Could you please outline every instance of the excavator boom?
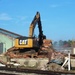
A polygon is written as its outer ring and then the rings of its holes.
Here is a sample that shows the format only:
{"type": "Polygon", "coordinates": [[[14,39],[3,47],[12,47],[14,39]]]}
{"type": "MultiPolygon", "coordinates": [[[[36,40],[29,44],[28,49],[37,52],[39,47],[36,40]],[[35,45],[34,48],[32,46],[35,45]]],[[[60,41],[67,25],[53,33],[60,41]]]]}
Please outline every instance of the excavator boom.
{"type": "Polygon", "coordinates": [[[36,24],[38,24],[39,32],[39,33],[43,34],[42,31],[42,27],[40,19],[40,14],[41,13],[37,12],[32,22],[31,23],[29,30],[29,37],[33,37],[33,35],[36,24]]]}
{"type": "Polygon", "coordinates": [[[38,25],[39,33],[38,38],[39,36],[39,45],[42,45],[43,41],[43,37],[44,37],[42,29],[41,21],[40,14],[41,13],[37,12],[30,26],[29,33],[29,37],[33,37],[35,26],[36,28],[36,23],[38,25]]]}

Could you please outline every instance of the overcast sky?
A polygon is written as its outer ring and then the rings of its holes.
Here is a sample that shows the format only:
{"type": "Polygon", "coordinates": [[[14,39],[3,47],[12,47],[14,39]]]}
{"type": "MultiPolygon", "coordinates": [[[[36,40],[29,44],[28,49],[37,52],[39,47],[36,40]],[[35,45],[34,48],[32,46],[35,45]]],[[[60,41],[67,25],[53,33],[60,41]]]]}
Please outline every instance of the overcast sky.
{"type": "MultiPolygon", "coordinates": [[[[55,40],[60,40],[60,39],[62,40],[75,39],[75,0],[0,0],[0,28],[2,28],[16,33],[26,36],[28,36],[29,32],[29,28],[30,24],[32,21],[37,11],[41,12],[40,13],[43,30],[43,32],[47,37],[48,39],[55,40]]],[[[38,29],[36,25],[35,31],[35,35],[39,34],[38,33],[38,29]]]]}

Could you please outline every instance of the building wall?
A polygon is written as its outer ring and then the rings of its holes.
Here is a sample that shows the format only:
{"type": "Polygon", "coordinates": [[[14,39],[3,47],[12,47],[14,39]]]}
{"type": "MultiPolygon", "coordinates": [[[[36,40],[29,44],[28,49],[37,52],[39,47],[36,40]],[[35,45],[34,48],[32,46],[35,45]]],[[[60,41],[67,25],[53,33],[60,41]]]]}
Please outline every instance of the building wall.
{"type": "Polygon", "coordinates": [[[0,43],[3,43],[3,51],[0,51],[4,53],[5,52],[10,48],[14,46],[14,38],[10,37],[7,35],[1,34],[0,32],[0,43]]]}

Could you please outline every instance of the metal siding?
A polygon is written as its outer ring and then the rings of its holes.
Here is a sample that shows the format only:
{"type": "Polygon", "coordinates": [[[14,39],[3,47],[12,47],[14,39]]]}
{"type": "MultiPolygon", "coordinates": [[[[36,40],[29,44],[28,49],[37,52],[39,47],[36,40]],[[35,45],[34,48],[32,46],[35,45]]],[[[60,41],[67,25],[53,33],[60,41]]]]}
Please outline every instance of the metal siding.
{"type": "Polygon", "coordinates": [[[2,34],[0,34],[0,42],[4,43],[3,44],[3,53],[7,51],[7,49],[12,48],[10,47],[14,46],[14,40],[13,42],[14,38],[12,38],[6,35],[2,34]]]}

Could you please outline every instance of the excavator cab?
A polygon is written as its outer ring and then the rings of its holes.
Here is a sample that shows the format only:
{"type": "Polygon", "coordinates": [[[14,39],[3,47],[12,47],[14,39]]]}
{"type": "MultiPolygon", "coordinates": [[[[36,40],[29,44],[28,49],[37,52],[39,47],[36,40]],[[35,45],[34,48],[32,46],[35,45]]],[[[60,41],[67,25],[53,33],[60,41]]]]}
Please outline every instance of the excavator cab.
{"type": "Polygon", "coordinates": [[[40,13],[38,11],[35,16],[34,17],[34,18],[31,23],[30,25],[29,32],[29,36],[27,37],[24,36],[16,38],[15,41],[15,47],[17,48],[24,49],[29,48],[27,49],[31,48],[30,49],[36,48],[40,48],[41,44],[42,46],[43,40],[43,34],[41,22],[40,17],[40,13]],[[35,27],[37,25],[38,25],[39,33],[38,38],[37,38],[33,36],[35,27]]]}

